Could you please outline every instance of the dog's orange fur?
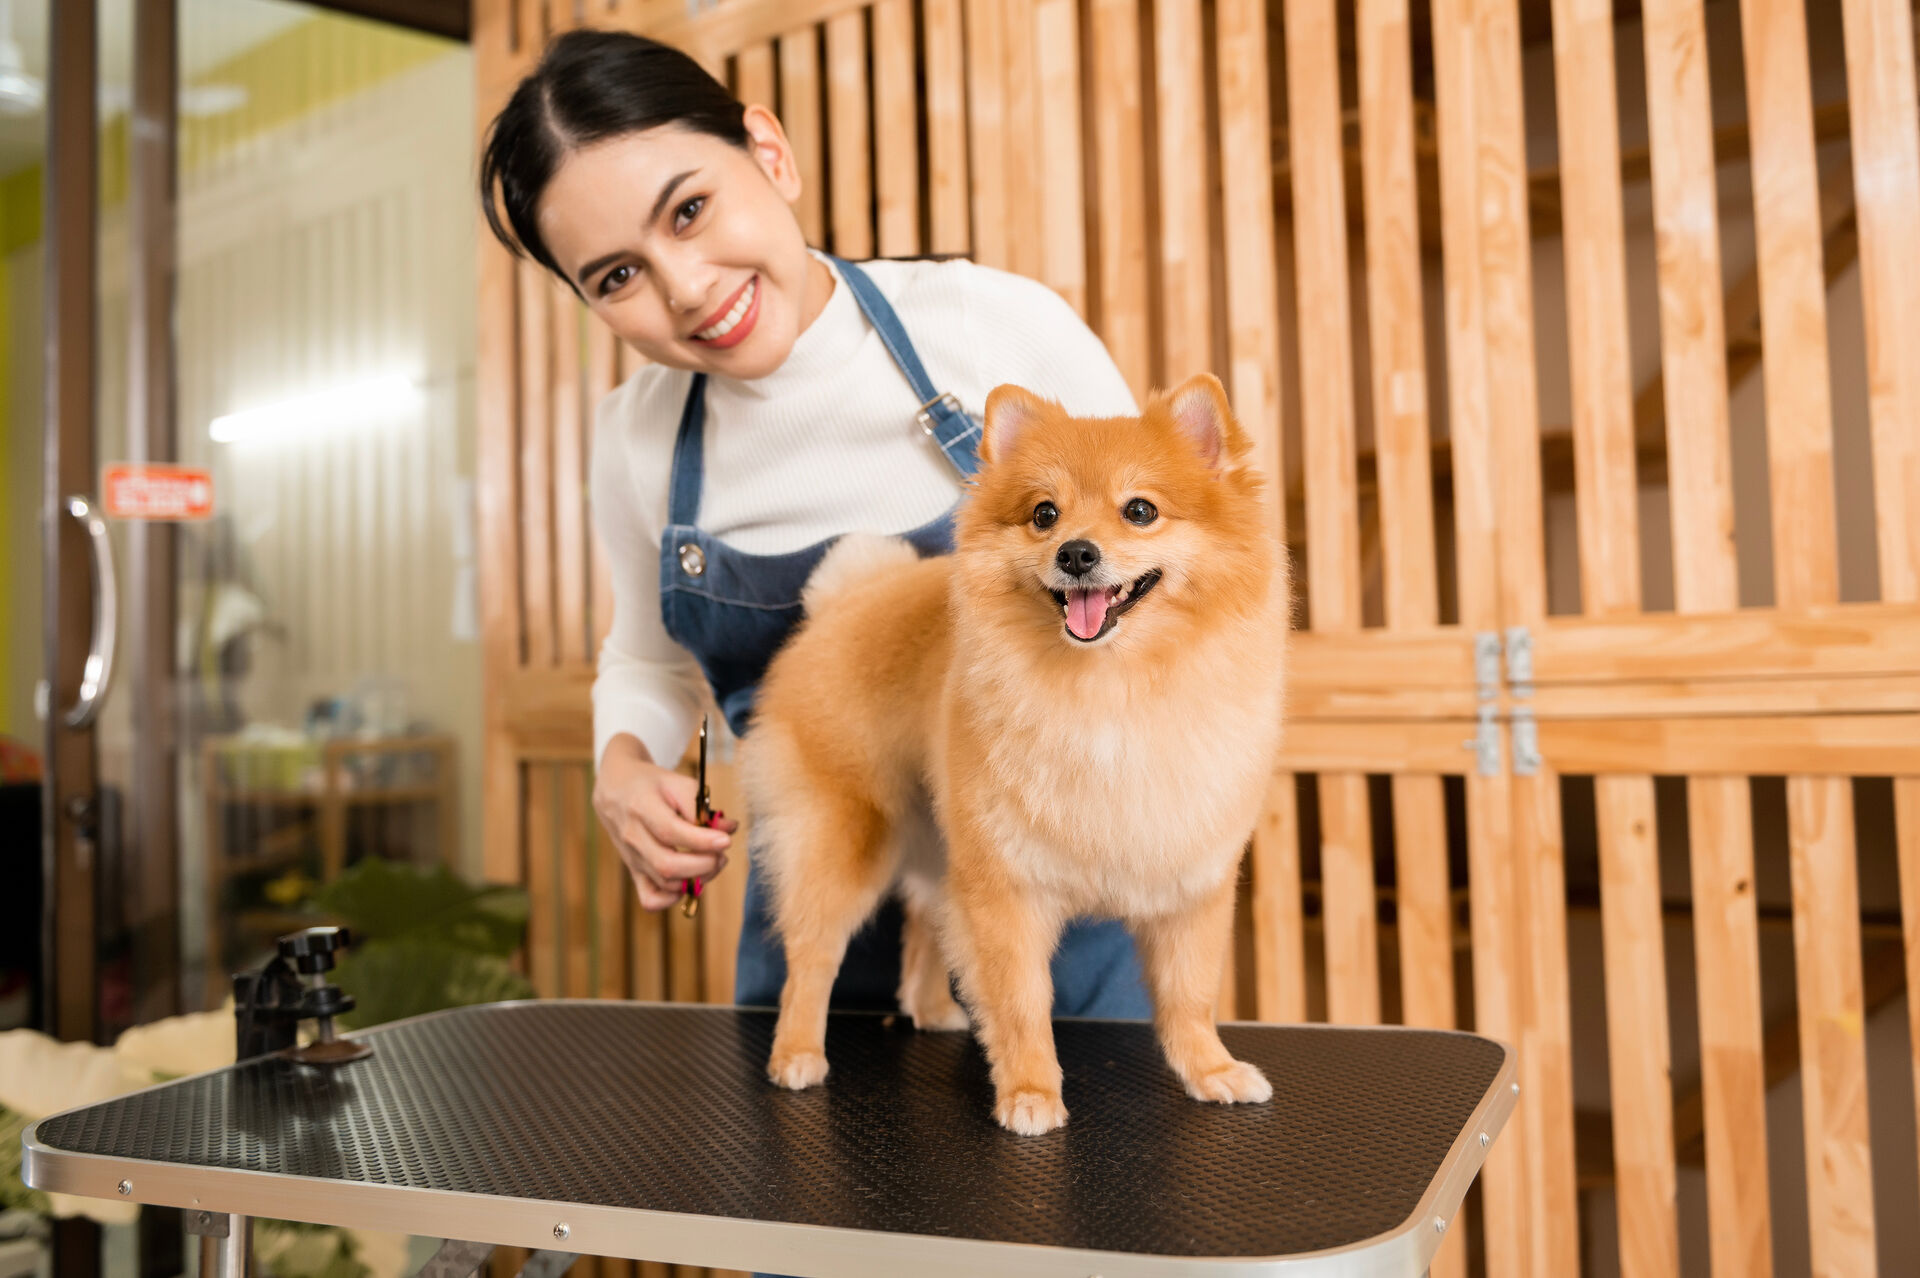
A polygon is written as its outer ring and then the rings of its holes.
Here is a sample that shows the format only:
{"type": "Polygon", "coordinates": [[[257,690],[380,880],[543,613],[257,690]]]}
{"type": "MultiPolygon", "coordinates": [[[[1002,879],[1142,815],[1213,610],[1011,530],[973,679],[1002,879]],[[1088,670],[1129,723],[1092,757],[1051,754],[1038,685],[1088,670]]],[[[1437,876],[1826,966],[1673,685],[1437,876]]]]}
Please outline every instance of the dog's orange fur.
{"type": "Polygon", "coordinates": [[[744,776],[789,969],[768,1070],[774,1082],[798,1089],[824,1080],[827,998],[850,937],[892,890],[907,903],[900,1005],[921,1028],[963,1028],[969,1021],[947,989],[950,964],[992,1066],[998,1121],[1019,1133],[1043,1133],[1066,1121],[1051,1027],[1050,958],[1065,922],[1082,915],[1121,917],[1136,938],[1166,1059],[1195,1098],[1223,1102],[1267,1100],[1272,1089],[1257,1069],[1227,1054],[1212,1014],[1230,939],[1235,871],[1266,791],[1279,742],[1289,588],[1265,489],[1218,382],[1204,374],[1151,401],[1140,419],[1079,420],[1013,386],[989,398],[978,473],[956,518],[956,553],[923,561],[894,539],[843,538],[808,585],[808,619],[767,670],[743,753],[744,776]],[[1095,643],[1072,638],[1043,579],[1062,543],[1082,537],[1099,545],[1104,570],[1129,583],[1159,567],[1160,582],[1095,643]],[[1159,518],[1141,527],[1122,514],[1136,496],[1156,504],[1159,518]],[[1058,521],[1042,530],[1032,516],[1042,499],[1058,507],[1058,521]]]}

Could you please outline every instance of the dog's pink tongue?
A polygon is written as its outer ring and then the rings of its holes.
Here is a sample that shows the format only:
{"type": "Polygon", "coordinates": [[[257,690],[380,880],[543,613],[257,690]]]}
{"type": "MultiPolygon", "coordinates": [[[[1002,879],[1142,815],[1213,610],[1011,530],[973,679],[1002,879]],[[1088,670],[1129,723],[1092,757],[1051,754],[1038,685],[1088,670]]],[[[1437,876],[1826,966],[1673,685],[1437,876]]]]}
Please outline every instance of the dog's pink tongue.
{"type": "Polygon", "coordinates": [[[1105,590],[1072,589],[1068,593],[1067,621],[1070,631],[1083,640],[1090,640],[1098,635],[1108,609],[1109,597],[1105,590]]]}

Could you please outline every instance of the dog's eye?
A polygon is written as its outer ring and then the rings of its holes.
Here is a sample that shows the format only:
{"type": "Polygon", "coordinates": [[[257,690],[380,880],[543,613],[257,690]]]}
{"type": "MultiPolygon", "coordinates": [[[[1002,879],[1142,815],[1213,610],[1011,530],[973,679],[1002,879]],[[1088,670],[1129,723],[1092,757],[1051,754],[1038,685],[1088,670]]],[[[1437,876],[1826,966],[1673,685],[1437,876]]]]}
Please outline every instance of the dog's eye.
{"type": "Polygon", "coordinates": [[[1133,498],[1124,508],[1124,517],[1130,522],[1139,526],[1145,526],[1155,521],[1158,516],[1157,506],[1143,498],[1133,498]]]}
{"type": "Polygon", "coordinates": [[[1051,526],[1057,521],[1059,512],[1053,503],[1044,501],[1036,506],[1033,513],[1032,521],[1037,528],[1045,529],[1051,526]]]}

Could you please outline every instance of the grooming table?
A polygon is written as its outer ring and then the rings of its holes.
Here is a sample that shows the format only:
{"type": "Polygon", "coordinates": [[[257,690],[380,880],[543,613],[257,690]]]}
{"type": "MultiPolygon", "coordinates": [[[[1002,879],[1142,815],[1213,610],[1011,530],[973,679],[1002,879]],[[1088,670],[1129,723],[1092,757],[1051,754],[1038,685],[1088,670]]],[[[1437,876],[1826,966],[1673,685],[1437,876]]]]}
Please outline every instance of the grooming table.
{"type": "Polygon", "coordinates": [[[1176,1275],[1421,1275],[1516,1101],[1514,1054],[1503,1044],[1468,1034],[1404,1029],[1223,1025],[1228,1049],[1262,1067],[1276,1092],[1267,1105],[1222,1106],[1191,1101],[1165,1065],[1149,1025],[1064,1019],[1055,1026],[1070,1122],[1044,1137],[1013,1136],[993,1123],[987,1063],[970,1034],[914,1032],[904,1018],[847,1012],[830,1017],[827,1084],[795,1094],[764,1081],[774,1013],[702,1006],[566,1001],[473,1006],[357,1034],[375,1054],[329,1071],[266,1056],[39,1121],[24,1133],[26,1181],[41,1189],[187,1209],[190,1231],[228,1239],[214,1250],[221,1278],[241,1278],[252,1217],[280,1218],[447,1238],[429,1278],[467,1278],[491,1245],[543,1250],[526,1272],[550,1276],[579,1253],[808,1276],[1154,1278],[1176,1275]]]}

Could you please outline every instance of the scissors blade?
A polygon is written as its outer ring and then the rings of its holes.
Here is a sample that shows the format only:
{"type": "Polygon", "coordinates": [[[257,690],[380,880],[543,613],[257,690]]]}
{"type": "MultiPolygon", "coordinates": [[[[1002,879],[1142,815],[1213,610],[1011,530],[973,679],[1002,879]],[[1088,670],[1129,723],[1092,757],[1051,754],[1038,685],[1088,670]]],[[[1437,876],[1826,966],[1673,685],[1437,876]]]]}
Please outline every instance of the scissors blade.
{"type": "Polygon", "coordinates": [[[698,824],[705,825],[711,816],[710,795],[707,770],[708,754],[708,717],[703,715],[699,734],[698,787],[696,802],[696,820],[698,824]]]}

